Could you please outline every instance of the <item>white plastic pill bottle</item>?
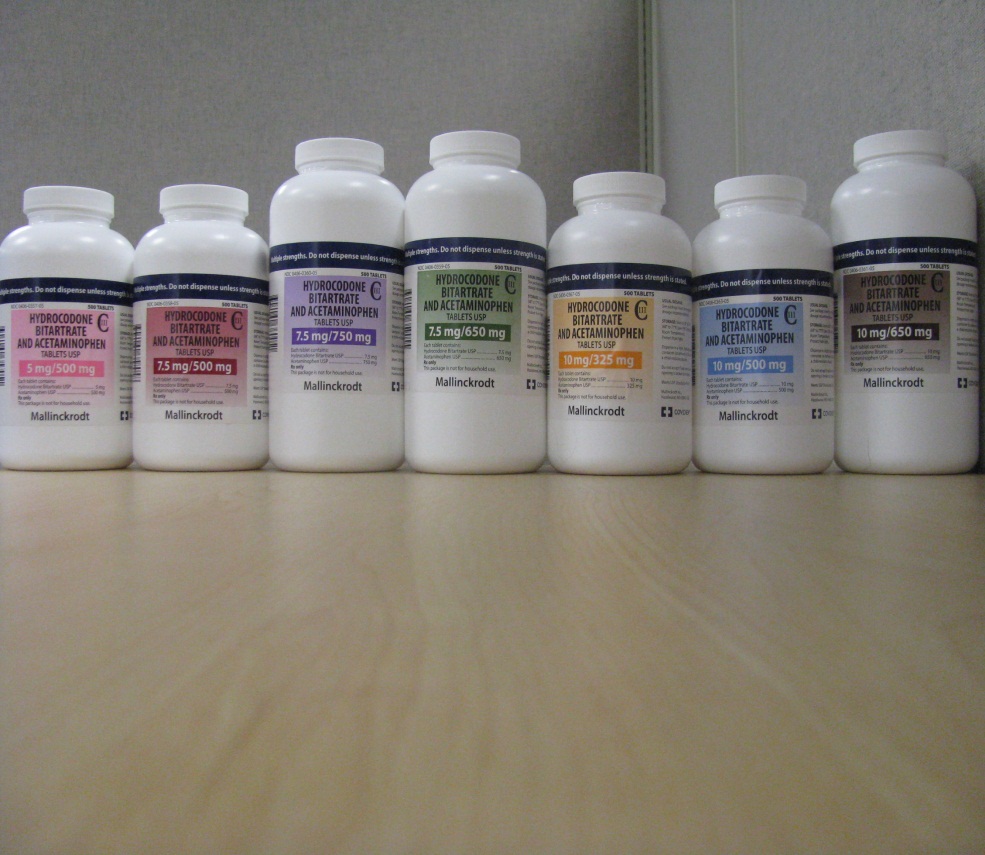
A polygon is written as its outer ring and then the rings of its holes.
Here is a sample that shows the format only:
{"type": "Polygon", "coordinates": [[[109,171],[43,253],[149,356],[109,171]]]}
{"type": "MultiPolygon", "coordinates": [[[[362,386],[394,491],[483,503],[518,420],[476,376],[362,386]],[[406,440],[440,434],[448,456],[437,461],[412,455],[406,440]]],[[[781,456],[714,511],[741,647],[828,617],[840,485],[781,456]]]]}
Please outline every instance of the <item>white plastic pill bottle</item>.
{"type": "Polygon", "coordinates": [[[406,226],[406,451],[408,463],[419,471],[455,473],[502,473],[532,471],[542,466],[546,453],[545,294],[546,244],[546,202],[534,180],[519,171],[521,147],[515,136],[490,131],[463,131],[437,135],[430,144],[432,171],[419,178],[408,192],[406,226]]]}
{"type": "Polygon", "coordinates": [[[857,173],[840,185],[832,200],[832,235],[834,242],[838,319],[836,461],[843,469],[856,472],[930,474],[960,473],[972,469],[978,457],[979,360],[976,205],[973,190],[962,176],[945,166],[946,146],[942,134],[922,129],[875,134],[858,140],[853,147],[857,173]]]}
{"type": "Polygon", "coordinates": [[[29,224],[12,232],[0,245],[0,466],[16,469],[101,469],[126,467],[131,461],[132,245],[109,227],[115,210],[113,195],[100,190],[68,186],[40,186],[24,191],[24,209],[29,224]]]}
{"type": "Polygon", "coordinates": [[[803,217],[807,187],[801,179],[783,175],[749,175],[718,182],[713,199],[721,217],[700,232],[694,242],[695,277],[693,283],[695,343],[694,462],[703,471],[744,474],[789,474],[822,472],[832,464],[834,446],[834,387],[832,241],[821,227],[803,217]]]}
{"type": "Polygon", "coordinates": [[[573,199],[578,215],[559,226],[548,245],[548,334],[549,338],[548,457],[557,471],[587,474],[658,474],[680,472],[691,460],[691,244],[682,228],[660,213],[666,197],[664,179],[648,173],[614,172],[583,176],[573,183],[573,199]]]}
{"type": "Polygon", "coordinates": [[[398,468],[403,460],[403,195],[383,177],[384,151],[377,143],[357,139],[323,137],[298,144],[294,160],[299,174],[282,184],[273,197],[270,210],[270,266],[271,306],[270,381],[271,403],[270,460],[281,469],[304,471],[372,471],[398,468]]]}
{"type": "Polygon", "coordinates": [[[134,459],[141,467],[158,470],[230,470],[259,468],[267,461],[267,356],[268,322],[267,244],[244,224],[248,211],[248,195],[240,189],[218,185],[188,184],[166,187],[160,191],[160,209],[165,223],[149,231],[136,246],[134,261],[134,459]]]}

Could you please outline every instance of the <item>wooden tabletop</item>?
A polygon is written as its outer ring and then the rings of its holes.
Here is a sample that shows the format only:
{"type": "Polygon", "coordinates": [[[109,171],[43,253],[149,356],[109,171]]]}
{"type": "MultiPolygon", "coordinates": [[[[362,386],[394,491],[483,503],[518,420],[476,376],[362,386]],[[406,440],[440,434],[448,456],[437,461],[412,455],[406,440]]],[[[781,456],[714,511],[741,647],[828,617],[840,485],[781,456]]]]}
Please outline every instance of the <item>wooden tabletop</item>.
{"type": "Polygon", "coordinates": [[[680,476],[608,478],[539,473],[525,476],[309,475],[275,472],[171,474],[131,471],[63,474],[0,471],[0,853],[631,853],[981,853],[985,836],[985,476],[886,477],[833,474],[802,477],[680,476]]]}

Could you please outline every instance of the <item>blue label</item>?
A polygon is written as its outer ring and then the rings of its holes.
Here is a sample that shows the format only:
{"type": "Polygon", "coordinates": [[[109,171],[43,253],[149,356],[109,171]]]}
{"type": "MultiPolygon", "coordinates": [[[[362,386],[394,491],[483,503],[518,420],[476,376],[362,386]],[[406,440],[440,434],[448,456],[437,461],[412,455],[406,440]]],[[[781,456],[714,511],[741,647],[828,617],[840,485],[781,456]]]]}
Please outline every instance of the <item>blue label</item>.
{"type": "Polygon", "coordinates": [[[690,271],[682,268],[653,264],[621,263],[595,263],[556,266],[548,269],[547,278],[547,293],[552,294],[565,291],[584,290],[631,290],[664,291],[690,295],[691,281],[690,271]]]}
{"type": "Polygon", "coordinates": [[[748,269],[713,273],[693,278],[692,298],[696,301],[725,297],[768,295],[799,295],[829,297],[833,295],[832,274],[825,271],[794,269],[748,269]]]}
{"type": "Polygon", "coordinates": [[[276,245],[270,249],[270,272],[308,268],[356,269],[395,274],[402,274],[404,265],[404,252],[400,249],[381,245],[346,242],[306,242],[276,245]]]}
{"type": "Polygon", "coordinates": [[[793,375],[795,366],[794,356],[785,356],[755,357],[716,357],[707,359],[707,375],[712,376],[750,374],[784,374],[793,375]]]}
{"type": "Polygon", "coordinates": [[[128,283],[104,280],[76,278],[46,277],[30,277],[0,281],[0,304],[8,304],[37,302],[94,303],[124,306],[131,306],[133,301],[132,286],[128,283]]]}
{"type": "Polygon", "coordinates": [[[789,299],[773,295],[759,299],[755,295],[739,297],[732,301],[712,304],[698,303],[696,342],[698,362],[698,391],[706,404],[717,407],[799,404],[803,399],[806,379],[805,348],[805,298],[794,295],[789,299]]]}
{"type": "Polygon", "coordinates": [[[935,237],[895,237],[842,243],[834,247],[834,270],[874,264],[917,263],[938,263],[959,264],[978,268],[977,245],[973,242],[960,239],[935,237]]]}
{"type": "Polygon", "coordinates": [[[496,239],[457,237],[412,241],[405,246],[405,258],[407,266],[439,262],[477,262],[507,264],[532,268],[542,271],[546,270],[546,249],[537,245],[523,242],[496,239]]]}
{"type": "Polygon", "coordinates": [[[780,302],[755,302],[735,305],[721,304],[701,307],[699,312],[701,347],[711,348],[716,356],[731,356],[776,352],[777,348],[795,347],[796,351],[802,351],[803,319],[803,304],[780,302]]]}
{"type": "Polygon", "coordinates": [[[265,280],[243,277],[212,274],[177,274],[160,274],[136,277],[133,286],[134,302],[164,299],[198,299],[247,302],[268,305],[268,284],[265,280]]]}

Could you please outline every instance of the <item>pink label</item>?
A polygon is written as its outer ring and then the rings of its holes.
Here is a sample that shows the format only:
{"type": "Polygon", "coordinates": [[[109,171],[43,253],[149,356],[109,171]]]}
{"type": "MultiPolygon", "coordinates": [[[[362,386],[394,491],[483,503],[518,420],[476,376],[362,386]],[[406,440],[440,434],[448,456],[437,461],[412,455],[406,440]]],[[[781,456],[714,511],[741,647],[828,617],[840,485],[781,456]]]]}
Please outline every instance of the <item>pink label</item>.
{"type": "Polygon", "coordinates": [[[15,309],[11,311],[11,338],[13,362],[16,366],[16,392],[18,404],[24,406],[86,406],[107,403],[113,391],[117,318],[113,310],[92,310],[60,307],[56,309],[15,309]]]}
{"type": "Polygon", "coordinates": [[[84,378],[103,378],[105,374],[105,367],[103,363],[94,361],[50,360],[19,360],[18,377],[61,377],[84,378]]]}
{"type": "Polygon", "coordinates": [[[248,309],[197,305],[185,305],[147,308],[145,329],[148,367],[148,401],[158,405],[246,406],[248,402],[247,368],[250,337],[248,309]]]}

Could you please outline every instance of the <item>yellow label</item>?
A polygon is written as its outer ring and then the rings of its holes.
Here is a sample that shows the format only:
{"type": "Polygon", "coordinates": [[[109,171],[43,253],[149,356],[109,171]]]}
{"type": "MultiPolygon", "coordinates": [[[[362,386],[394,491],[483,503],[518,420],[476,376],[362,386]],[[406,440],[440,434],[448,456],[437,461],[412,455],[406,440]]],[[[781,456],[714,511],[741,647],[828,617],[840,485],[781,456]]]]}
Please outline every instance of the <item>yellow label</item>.
{"type": "Polygon", "coordinates": [[[592,398],[599,397],[623,399],[652,394],[655,301],[653,297],[594,295],[553,299],[551,333],[558,357],[552,368],[558,372],[558,391],[561,398],[592,398]]]}

